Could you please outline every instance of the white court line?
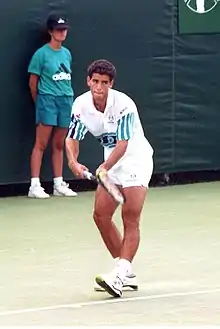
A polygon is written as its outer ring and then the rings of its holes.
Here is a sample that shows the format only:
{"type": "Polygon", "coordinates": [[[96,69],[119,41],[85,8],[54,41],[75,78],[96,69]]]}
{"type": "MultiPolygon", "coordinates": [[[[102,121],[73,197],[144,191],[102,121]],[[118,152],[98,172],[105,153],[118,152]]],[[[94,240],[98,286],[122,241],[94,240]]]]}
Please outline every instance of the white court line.
{"type": "Polygon", "coordinates": [[[51,311],[61,309],[66,309],[70,308],[72,309],[76,308],[80,308],[88,306],[104,305],[111,304],[122,303],[136,301],[150,300],[167,298],[191,296],[200,295],[220,293],[220,287],[216,287],[216,288],[204,290],[187,291],[183,292],[170,293],[150,295],[146,296],[142,296],[123,298],[115,298],[98,301],[92,301],[69,304],[68,304],[40,307],[24,309],[7,311],[0,312],[0,316],[14,315],[18,314],[31,313],[47,311],[51,311]]]}

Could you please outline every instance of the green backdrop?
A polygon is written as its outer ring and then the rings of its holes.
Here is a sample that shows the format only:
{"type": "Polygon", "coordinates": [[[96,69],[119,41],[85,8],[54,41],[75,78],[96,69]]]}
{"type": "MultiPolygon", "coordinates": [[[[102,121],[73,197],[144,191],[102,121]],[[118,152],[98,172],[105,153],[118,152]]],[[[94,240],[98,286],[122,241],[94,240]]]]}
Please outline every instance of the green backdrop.
{"type": "MultiPolygon", "coordinates": [[[[0,122],[1,142],[0,184],[29,181],[30,172],[29,167],[30,154],[33,145],[35,132],[34,119],[34,109],[28,89],[27,67],[32,54],[43,42],[44,23],[49,12],[60,10],[68,15],[72,27],[66,44],[72,52],[74,60],[73,71],[75,95],[86,91],[85,77],[87,65],[94,59],[106,58],[114,62],[118,70],[116,88],[129,94],[137,103],[146,134],[155,149],[155,173],[216,169],[220,168],[220,60],[220,35],[178,35],[178,9],[177,2],[172,0],[120,0],[116,1],[106,0],[52,0],[9,0],[0,3],[1,15],[0,25],[1,29],[1,40],[0,63],[1,76],[0,99],[1,118],[0,122]]],[[[81,160],[93,170],[102,160],[102,151],[97,142],[89,135],[82,144],[81,160]]],[[[45,155],[42,171],[42,180],[52,180],[50,155],[50,148],[45,155]]],[[[64,178],[71,180],[72,176],[65,163],[64,178]]]]}

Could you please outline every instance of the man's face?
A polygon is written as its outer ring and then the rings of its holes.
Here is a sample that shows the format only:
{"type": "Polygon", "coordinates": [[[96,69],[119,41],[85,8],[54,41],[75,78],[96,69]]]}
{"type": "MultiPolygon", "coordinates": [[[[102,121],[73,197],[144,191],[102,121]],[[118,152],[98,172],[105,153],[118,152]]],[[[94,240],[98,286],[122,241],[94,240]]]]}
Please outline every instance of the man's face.
{"type": "Polygon", "coordinates": [[[94,73],[90,80],[89,76],[87,79],[87,83],[91,91],[93,98],[95,102],[105,102],[108,96],[108,91],[110,87],[111,89],[113,85],[113,81],[110,81],[110,77],[107,75],[103,75],[96,73],[94,73]]]}
{"type": "Polygon", "coordinates": [[[64,39],[66,39],[68,30],[66,29],[55,29],[51,31],[50,32],[51,36],[54,40],[58,42],[62,42],[66,40],[64,39]]]}

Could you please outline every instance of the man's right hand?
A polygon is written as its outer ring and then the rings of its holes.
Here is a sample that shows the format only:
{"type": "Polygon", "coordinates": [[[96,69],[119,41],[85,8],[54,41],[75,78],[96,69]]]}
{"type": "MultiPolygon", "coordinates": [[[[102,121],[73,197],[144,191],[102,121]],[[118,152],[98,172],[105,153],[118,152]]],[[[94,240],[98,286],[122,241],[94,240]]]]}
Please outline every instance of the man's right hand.
{"type": "Polygon", "coordinates": [[[77,161],[73,161],[67,165],[69,165],[69,167],[73,173],[77,178],[81,178],[81,179],[85,178],[83,174],[84,171],[89,171],[89,169],[85,166],[84,165],[77,162],[77,161]]]}

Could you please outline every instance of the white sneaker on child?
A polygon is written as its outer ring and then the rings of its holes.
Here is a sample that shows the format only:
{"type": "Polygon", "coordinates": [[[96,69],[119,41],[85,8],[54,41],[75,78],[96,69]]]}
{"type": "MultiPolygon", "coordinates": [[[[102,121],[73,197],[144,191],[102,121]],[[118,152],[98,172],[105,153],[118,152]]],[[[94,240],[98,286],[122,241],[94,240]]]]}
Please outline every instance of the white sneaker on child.
{"type": "Polygon", "coordinates": [[[54,184],[53,189],[53,195],[56,196],[64,196],[73,197],[77,196],[77,193],[75,192],[69,188],[69,184],[65,183],[67,182],[62,181],[61,184],[54,184]]]}
{"type": "Polygon", "coordinates": [[[49,194],[45,193],[44,188],[39,184],[34,185],[30,186],[28,194],[28,197],[33,198],[45,199],[50,197],[49,194]]]}

